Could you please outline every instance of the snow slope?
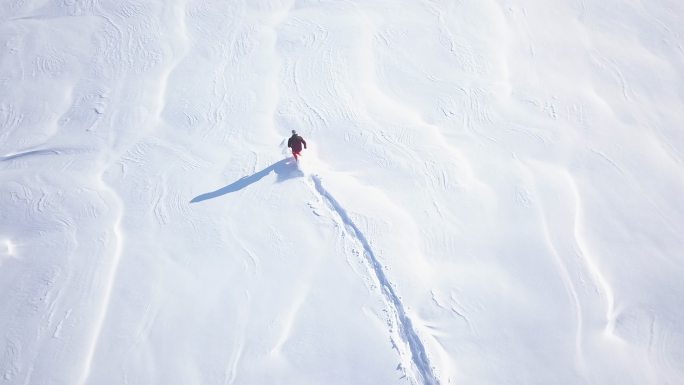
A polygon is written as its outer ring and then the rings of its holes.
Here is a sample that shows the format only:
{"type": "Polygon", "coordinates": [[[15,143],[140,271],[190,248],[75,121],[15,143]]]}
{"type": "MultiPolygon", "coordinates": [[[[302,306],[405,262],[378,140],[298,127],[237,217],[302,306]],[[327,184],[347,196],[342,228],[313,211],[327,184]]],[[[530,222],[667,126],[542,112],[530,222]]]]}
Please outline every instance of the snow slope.
{"type": "Polygon", "coordinates": [[[0,9],[0,384],[684,384],[684,155],[684,4],[673,1],[414,0],[336,1],[292,0],[63,0],[3,0],[0,9]],[[289,157],[284,142],[294,128],[310,143],[299,166],[289,157]]]}

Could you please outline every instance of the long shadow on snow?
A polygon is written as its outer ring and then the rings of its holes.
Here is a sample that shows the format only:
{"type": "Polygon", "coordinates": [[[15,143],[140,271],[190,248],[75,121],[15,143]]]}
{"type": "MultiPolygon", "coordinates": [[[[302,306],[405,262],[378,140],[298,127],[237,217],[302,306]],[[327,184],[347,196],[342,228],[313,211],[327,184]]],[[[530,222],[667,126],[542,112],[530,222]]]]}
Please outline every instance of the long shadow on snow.
{"type": "Polygon", "coordinates": [[[245,176],[234,182],[218,190],[202,194],[192,199],[189,203],[195,203],[214,198],[230,193],[238,191],[247,187],[252,184],[257,182],[272,172],[275,172],[277,176],[277,182],[282,182],[286,180],[298,177],[303,177],[304,175],[302,171],[298,169],[294,159],[284,159],[269,166],[264,169],[249,176],[245,176]]]}

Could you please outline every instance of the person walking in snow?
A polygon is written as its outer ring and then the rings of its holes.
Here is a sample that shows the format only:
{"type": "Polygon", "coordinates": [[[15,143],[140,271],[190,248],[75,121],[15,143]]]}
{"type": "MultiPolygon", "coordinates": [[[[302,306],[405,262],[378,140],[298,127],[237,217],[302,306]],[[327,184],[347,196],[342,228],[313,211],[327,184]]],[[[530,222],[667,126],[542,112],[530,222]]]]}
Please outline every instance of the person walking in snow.
{"type": "Polygon", "coordinates": [[[302,145],[305,150],[307,147],[306,141],[300,136],[296,132],[295,130],[292,130],[292,135],[288,141],[288,147],[291,148],[294,157],[297,162],[300,155],[301,157],[302,145]]]}

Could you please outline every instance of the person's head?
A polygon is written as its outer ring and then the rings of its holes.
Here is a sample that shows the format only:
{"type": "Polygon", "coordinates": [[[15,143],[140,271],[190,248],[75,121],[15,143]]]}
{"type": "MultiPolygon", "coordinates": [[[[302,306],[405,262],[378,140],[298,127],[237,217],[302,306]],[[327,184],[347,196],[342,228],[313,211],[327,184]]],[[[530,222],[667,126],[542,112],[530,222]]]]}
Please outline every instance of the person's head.
{"type": "Polygon", "coordinates": [[[292,130],[292,135],[297,135],[297,134],[295,130],[292,130]]]}

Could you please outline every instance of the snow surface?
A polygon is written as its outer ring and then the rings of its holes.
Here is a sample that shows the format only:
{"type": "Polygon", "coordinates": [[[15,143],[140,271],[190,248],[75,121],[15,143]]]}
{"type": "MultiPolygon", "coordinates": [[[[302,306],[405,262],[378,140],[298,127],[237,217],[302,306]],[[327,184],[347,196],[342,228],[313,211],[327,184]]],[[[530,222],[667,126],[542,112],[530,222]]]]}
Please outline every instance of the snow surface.
{"type": "Polygon", "coordinates": [[[0,384],[427,384],[684,384],[684,3],[672,0],[429,0],[395,1],[233,0],[2,0],[0,8],[0,384]],[[290,159],[284,142],[294,128],[310,143],[299,166],[290,159]]]}

